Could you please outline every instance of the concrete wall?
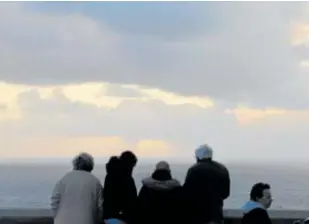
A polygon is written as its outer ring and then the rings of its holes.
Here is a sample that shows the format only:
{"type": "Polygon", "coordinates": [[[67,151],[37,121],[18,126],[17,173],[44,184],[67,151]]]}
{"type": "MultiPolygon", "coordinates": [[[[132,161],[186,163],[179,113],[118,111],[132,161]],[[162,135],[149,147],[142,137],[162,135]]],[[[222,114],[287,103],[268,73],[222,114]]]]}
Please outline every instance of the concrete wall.
{"type": "MultiPolygon", "coordinates": [[[[52,224],[53,222],[50,210],[46,209],[0,209],[0,224],[52,224]]],[[[269,214],[273,221],[273,224],[291,224],[295,221],[301,219],[307,218],[309,215],[309,211],[300,211],[280,210],[276,211],[270,209],[269,214]]],[[[233,209],[229,209],[224,211],[225,215],[225,224],[240,224],[240,218],[242,215],[240,210],[233,209]]]]}

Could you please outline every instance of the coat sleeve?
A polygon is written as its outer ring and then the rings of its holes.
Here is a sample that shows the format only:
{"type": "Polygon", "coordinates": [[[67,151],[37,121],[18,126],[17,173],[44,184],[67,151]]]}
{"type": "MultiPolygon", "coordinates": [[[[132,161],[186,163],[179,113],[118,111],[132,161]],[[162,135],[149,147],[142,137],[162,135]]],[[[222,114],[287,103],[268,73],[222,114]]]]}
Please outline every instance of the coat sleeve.
{"type": "Polygon", "coordinates": [[[59,206],[61,198],[61,181],[58,181],[55,186],[52,193],[51,200],[51,207],[54,218],[55,217],[57,213],[59,206]]]}
{"type": "Polygon", "coordinates": [[[129,178],[124,186],[128,186],[127,187],[125,191],[123,211],[122,210],[123,214],[122,215],[125,221],[130,224],[134,222],[136,214],[137,204],[137,191],[134,180],[133,178],[129,178]]]}
{"type": "Polygon", "coordinates": [[[224,172],[222,188],[222,194],[221,196],[223,200],[227,199],[230,195],[230,177],[228,169],[225,166],[224,168],[224,172]]]}
{"type": "Polygon", "coordinates": [[[98,220],[103,220],[103,188],[100,182],[98,180],[97,187],[97,203],[96,208],[97,206],[97,212],[98,220]]]}

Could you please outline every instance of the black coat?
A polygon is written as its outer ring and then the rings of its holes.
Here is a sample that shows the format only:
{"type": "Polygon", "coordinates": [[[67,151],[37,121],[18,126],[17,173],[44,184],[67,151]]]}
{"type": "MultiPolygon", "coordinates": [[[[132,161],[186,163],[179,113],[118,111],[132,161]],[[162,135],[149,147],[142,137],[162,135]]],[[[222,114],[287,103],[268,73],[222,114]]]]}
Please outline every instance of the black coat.
{"type": "Polygon", "coordinates": [[[249,212],[244,214],[243,218],[242,216],[241,224],[270,224],[272,223],[270,219],[266,210],[261,208],[256,208],[249,212]]]}
{"type": "Polygon", "coordinates": [[[137,209],[138,218],[137,223],[141,224],[145,223],[150,224],[163,224],[180,223],[182,220],[182,214],[181,210],[183,206],[181,191],[182,189],[180,183],[176,180],[172,179],[169,172],[164,170],[158,170],[153,173],[151,177],[143,180],[143,185],[139,193],[138,200],[138,211],[137,209]]]}
{"type": "Polygon", "coordinates": [[[187,211],[187,216],[188,222],[197,224],[204,223],[211,221],[219,221],[223,220],[223,201],[229,197],[230,191],[230,177],[227,168],[223,165],[217,162],[209,160],[199,162],[193,166],[188,170],[184,185],[183,187],[184,189],[187,211]]]}
{"type": "Polygon", "coordinates": [[[106,219],[113,218],[117,218],[122,220],[128,223],[133,223],[136,208],[137,196],[137,191],[134,180],[130,172],[127,172],[118,158],[114,157],[107,163],[106,168],[107,174],[105,178],[103,193],[103,199],[104,197],[103,206],[103,218],[106,219]]]}

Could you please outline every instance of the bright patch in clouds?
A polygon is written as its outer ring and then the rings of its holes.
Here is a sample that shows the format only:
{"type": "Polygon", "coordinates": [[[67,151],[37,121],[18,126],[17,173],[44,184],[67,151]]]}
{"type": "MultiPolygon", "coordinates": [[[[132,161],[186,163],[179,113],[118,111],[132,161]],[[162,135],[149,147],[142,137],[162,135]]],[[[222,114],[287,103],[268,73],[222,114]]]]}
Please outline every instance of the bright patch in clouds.
{"type": "Polygon", "coordinates": [[[0,3],[0,131],[1,137],[0,156],[4,158],[15,158],[71,156],[81,151],[88,151],[96,156],[112,155],[126,149],[133,149],[140,157],[176,157],[192,158],[194,148],[203,143],[213,146],[216,158],[228,160],[266,160],[303,159],[307,156],[306,147],[309,128],[309,92],[307,86],[309,82],[307,48],[309,30],[308,3],[265,2],[167,3],[97,3],[26,3],[0,3]],[[161,21],[157,16],[160,12],[161,21]]]}

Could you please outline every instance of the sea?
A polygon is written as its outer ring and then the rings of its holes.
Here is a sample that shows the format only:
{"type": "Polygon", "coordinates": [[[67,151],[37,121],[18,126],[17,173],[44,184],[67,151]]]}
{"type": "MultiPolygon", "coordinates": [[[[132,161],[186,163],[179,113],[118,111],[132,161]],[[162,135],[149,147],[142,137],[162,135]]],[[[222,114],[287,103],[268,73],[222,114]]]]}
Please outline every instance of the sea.
{"type": "MultiPolygon", "coordinates": [[[[225,202],[224,208],[239,208],[248,200],[250,189],[254,183],[262,181],[270,184],[274,200],[272,207],[274,209],[287,209],[304,210],[309,207],[309,167],[303,166],[267,165],[237,164],[227,164],[231,178],[231,192],[230,196],[225,202]]],[[[51,193],[56,182],[66,173],[72,169],[69,165],[57,165],[49,164],[45,165],[39,164],[16,164],[14,165],[4,164],[0,166],[0,208],[49,208],[50,198],[51,193]]],[[[142,179],[149,176],[153,170],[154,164],[142,164],[135,167],[134,176],[137,187],[140,188],[142,179]]],[[[183,182],[188,168],[191,164],[173,164],[171,166],[174,177],[183,182]]],[[[105,165],[96,165],[93,172],[103,183],[105,176],[105,165]]]]}

